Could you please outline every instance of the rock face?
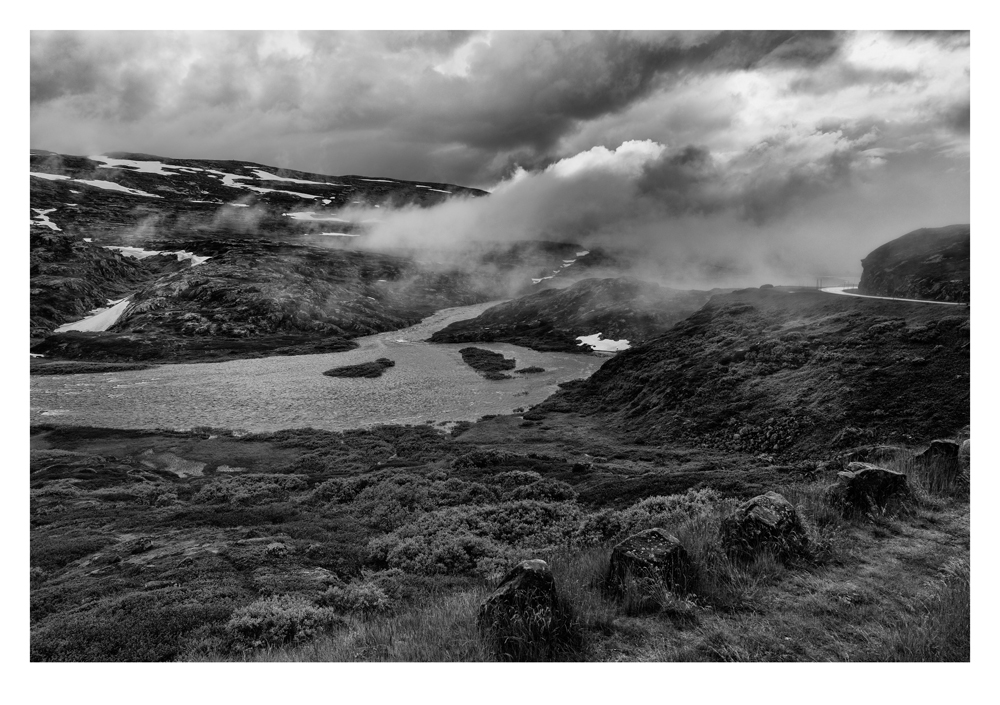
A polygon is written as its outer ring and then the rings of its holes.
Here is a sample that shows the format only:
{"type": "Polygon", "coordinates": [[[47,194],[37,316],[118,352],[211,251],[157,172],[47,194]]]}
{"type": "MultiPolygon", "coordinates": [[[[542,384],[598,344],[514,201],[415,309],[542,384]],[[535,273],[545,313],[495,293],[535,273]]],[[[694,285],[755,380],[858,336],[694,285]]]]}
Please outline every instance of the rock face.
{"type": "Polygon", "coordinates": [[[577,336],[588,336],[600,331],[607,340],[627,339],[634,344],[662,333],[675,323],[700,308],[710,297],[712,292],[676,290],[630,278],[593,278],[580,281],[566,288],[543,290],[488,309],[476,318],[455,322],[432,335],[429,341],[443,343],[470,342],[504,342],[528,347],[536,350],[587,353],[592,349],[576,340],[577,336]]]}
{"type": "Polygon", "coordinates": [[[795,508],[781,494],[769,492],[753,498],[738,507],[733,515],[724,519],[721,528],[721,543],[730,557],[739,560],[749,560],[762,553],[771,552],[780,560],[785,561],[807,554],[809,545],[808,538],[795,508]]]}
{"type": "Polygon", "coordinates": [[[693,577],[692,565],[682,544],[675,536],[660,528],[653,528],[636,534],[626,539],[613,548],[605,584],[610,592],[621,593],[630,580],[650,580],[667,585],[674,591],[683,594],[687,592],[693,577]]]}
{"type": "Polygon", "coordinates": [[[927,449],[916,456],[921,460],[934,460],[957,461],[959,456],[961,447],[958,442],[947,439],[937,439],[932,441],[927,449]]]}
{"type": "Polygon", "coordinates": [[[864,270],[858,288],[860,293],[869,295],[957,302],[970,302],[970,226],[965,224],[944,227],[919,229],[889,242],[874,250],[861,262],[864,270]]]}
{"type": "Polygon", "coordinates": [[[847,517],[883,510],[892,502],[909,500],[912,494],[905,474],[866,463],[849,463],[848,470],[838,473],[837,483],[829,488],[827,497],[830,504],[841,511],[847,517]]]}
{"type": "Polygon", "coordinates": [[[559,598],[554,578],[548,565],[543,559],[525,560],[509,571],[492,594],[480,608],[477,619],[477,626],[484,640],[498,659],[511,661],[550,660],[557,658],[560,652],[572,645],[574,638],[570,612],[559,598]]]}

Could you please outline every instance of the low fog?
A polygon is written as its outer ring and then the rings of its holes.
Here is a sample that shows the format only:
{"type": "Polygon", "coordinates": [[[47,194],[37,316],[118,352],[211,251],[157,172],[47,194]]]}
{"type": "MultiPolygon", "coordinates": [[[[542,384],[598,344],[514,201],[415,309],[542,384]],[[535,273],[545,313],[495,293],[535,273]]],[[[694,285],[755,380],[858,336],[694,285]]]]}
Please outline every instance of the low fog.
{"type": "Polygon", "coordinates": [[[613,149],[597,147],[530,173],[521,169],[495,187],[489,197],[451,200],[431,208],[346,208],[339,217],[371,221],[364,247],[422,252],[465,251],[471,244],[539,240],[577,243],[586,248],[601,247],[629,262],[632,275],[680,286],[739,286],[766,283],[809,283],[821,275],[860,276],[860,259],[876,246],[913,229],[968,220],[968,180],[960,178],[932,180],[935,164],[897,168],[870,148],[871,132],[852,138],[839,131],[794,136],[738,155],[720,155],[690,147],[677,151],[653,141],[629,141],[613,149]]]}

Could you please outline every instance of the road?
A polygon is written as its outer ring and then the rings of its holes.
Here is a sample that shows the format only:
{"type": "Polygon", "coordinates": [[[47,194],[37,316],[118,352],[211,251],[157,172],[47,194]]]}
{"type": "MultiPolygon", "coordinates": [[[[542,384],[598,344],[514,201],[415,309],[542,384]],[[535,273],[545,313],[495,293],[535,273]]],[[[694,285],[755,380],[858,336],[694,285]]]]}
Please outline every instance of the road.
{"type": "Polygon", "coordinates": [[[878,296],[863,295],[855,293],[849,293],[846,289],[852,289],[856,287],[825,287],[820,290],[826,293],[864,298],[920,303],[959,306],[969,306],[965,303],[947,302],[942,301],[910,299],[878,296]]]}

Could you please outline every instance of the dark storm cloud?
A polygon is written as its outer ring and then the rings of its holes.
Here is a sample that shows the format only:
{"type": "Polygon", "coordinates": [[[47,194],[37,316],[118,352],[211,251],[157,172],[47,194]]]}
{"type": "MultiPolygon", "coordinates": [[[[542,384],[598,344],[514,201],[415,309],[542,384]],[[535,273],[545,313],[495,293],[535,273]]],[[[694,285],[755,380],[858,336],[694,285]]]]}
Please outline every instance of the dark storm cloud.
{"type": "Polygon", "coordinates": [[[518,33],[495,34],[491,50],[471,65],[475,82],[466,81],[462,93],[450,93],[455,84],[444,82],[431,88],[439,91],[449,119],[440,111],[416,127],[445,139],[454,139],[475,147],[504,150],[528,147],[541,154],[547,151],[579,123],[619,111],[665,86],[696,73],[746,70],[762,63],[774,65],[813,65],[829,59],[836,51],[837,37],[826,33],[764,32],[720,32],[693,44],[669,33],[636,36],[626,32],[576,33],[518,33]]]}
{"type": "MultiPolygon", "coordinates": [[[[31,103],[35,113],[51,109],[108,121],[105,138],[109,140],[113,124],[149,119],[152,123],[181,125],[187,135],[215,132],[221,127],[218,110],[230,110],[238,118],[281,133],[302,132],[339,139],[348,132],[383,133],[380,141],[388,150],[418,143],[456,144],[478,153],[493,153],[485,162],[509,160],[510,153],[524,154],[526,163],[543,164],[561,156],[552,152],[561,139],[588,120],[620,112],[656,91],[697,74],[749,69],[757,65],[803,66],[820,64],[835,54],[839,36],[826,33],[756,32],[671,33],[667,32],[376,32],[354,33],[302,32],[293,38],[299,51],[269,47],[270,36],[255,32],[160,33],[156,32],[34,32],[31,44],[31,103]],[[466,44],[471,46],[466,72],[449,73],[434,68],[466,44]]],[[[134,145],[107,145],[103,148],[138,148],[134,145]]],[[[494,178],[504,170],[493,166],[494,178]]]]}
{"type": "Polygon", "coordinates": [[[960,135],[970,135],[971,109],[971,102],[967,100],[950,106],[942,111],[942,118],[945,125],[954,132],[960,135]]]}

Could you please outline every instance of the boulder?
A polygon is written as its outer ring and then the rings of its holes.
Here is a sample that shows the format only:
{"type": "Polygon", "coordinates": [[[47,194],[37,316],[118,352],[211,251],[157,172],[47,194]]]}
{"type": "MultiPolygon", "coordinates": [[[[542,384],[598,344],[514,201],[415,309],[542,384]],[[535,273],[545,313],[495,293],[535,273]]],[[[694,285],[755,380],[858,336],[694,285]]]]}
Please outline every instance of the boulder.
{"type": "Polygon", "coordinates": [[[957,462],[961,449],[961,445],[956,441],[945,439],[936,439],[931,442],[929,447],[921,453],[916,456],[919,460],[936,460],[940,459],[948,461],[953,460],[957,462]]]}
{"type": "Polygon", "coordinates": [[[905,474],[867,463],[849,463],[848,470],[839,472],[837,483],[828,489],[828,502],[839,510],[848,517],[873,511],[882,511],[893,501],[908,501],[913,497],[905,474]]]}
{"type": "Polygon", "coordinates": [[[770,552],[783,562],[808,554],[809,542],[800,518],[794,506],[781,495],[774,491],[753,498],[739,506],[733,514],[723,520],[720,531],[721,544],[730,557],[739,560],[749,560],[761,553],[770,552]]]}
{"type": "Polygon", "coordinates": [[[966,470],[970,469],[971,459],[970,439],[965,439],[962,444],[959,451],[959,457],[960,465],[966,470]]]}
{"type": "Polygon", "coordinates": [[[611,553],[609,568],[606,579],[606,585],[611,592],[621,593],[630,580],[650,580],[667,585],[671,590],[683,594],[687,592],[693,576],[692,565],[687,553],[680,541],[673,535],[660,528],[652,528],[629,537],[614,547],[611,553]]]}
{"type": "Polygon", "coordinates": [[[496,589],[481,606],[477,618],[477,626],[483,639],[499,660],[518,661],[551,660],[573,643],[574,630],[570,610],[559,597],[554,578],[545,560],[534,559],[521,562],[506,574],[496,589]]]}

